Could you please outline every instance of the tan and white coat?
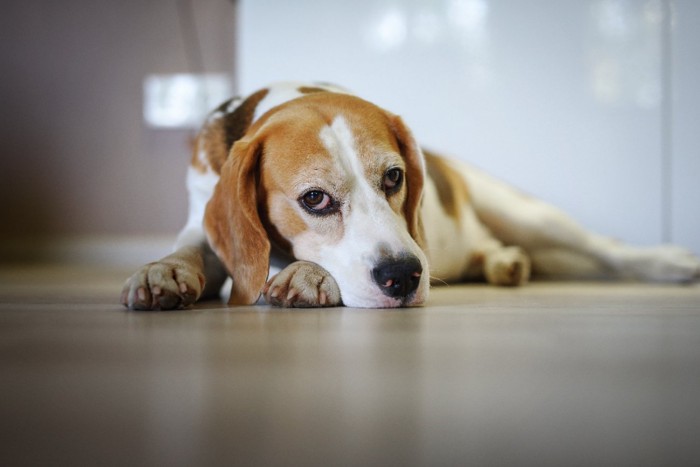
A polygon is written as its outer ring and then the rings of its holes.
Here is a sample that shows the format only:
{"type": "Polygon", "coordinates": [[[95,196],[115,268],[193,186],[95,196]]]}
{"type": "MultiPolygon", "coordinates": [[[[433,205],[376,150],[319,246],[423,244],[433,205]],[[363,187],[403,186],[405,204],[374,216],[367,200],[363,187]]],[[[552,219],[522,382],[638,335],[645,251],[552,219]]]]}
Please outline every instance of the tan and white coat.
{"type": "Polygon", "coordinates": [[[174,253],[137,271],[125,283],[121,302],[131,309],[169,309],[189,306],[202,297],[217,296],[227,275],[232,278],[229,304],[254,304],[261,294],[271,304],[282,306],[314,306],[393,307],[419,305],[427,301],[430,284],[483,278],[496,285],[522,285],[532,273],[553,277],[612,276],[635,279],[678,282],[696,280],[700,274],[700,260],[685,250],[672,246],[633,248],[584,230],[560,210],[525,195],[466,164],[443,158],[421,149],[402,119],[337,87],[325,84],[279,83],[241,99],[231,99],[213,112],[198,137],[187,179],[190,208],[187,224],[178,237],[174,253]],[[270,264],[281,266],[281,272],[269,278],[270,264]]]}

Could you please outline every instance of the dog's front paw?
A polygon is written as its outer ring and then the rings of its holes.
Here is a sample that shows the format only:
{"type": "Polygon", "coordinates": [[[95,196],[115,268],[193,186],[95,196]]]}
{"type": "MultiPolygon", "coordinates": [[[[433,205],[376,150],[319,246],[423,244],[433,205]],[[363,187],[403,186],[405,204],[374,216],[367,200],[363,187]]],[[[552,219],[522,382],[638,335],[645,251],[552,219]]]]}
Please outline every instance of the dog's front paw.
{"type": "Polygon", "coordinates": [[[198,269],[193,267],[185,261],[169,261],[165,259],[158,262],[151,263],[144,266],[127,279],[124,285],[121,296],[121,304],[132,310],[165,310],[186,308],[194,303],[200,296],[204,287],[205,280],[203,275],[198,269]]]}
{"type": "Polygon", "coordinates": [[[521,248],[517,247],[505,247],[487,255],[485,259],[484,269],[484,273],[488,283],[495,285],[512,286],[517,286],[525,284],[529,279],[531,267],[529,258],[521,248]]]}
{"type": "Polygon", "coordinates": [[[314,263],[303,261],[297,261],[288,266],[268,281],[262,291],[267,302],[275,306],[288,307],[324,307],[337,306],[341,304],[341,297],[339,288],[334,278],[324,269],[314,263]]]}

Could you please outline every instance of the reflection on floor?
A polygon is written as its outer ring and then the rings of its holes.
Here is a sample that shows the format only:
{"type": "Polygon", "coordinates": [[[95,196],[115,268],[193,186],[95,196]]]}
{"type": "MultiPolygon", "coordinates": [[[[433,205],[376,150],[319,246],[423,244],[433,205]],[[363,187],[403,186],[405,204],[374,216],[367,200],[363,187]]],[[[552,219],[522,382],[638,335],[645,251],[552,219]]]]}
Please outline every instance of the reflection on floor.
{"type": "Polygon", "coordinates": [[[436,288],[427,307],[402,310],[371,310],[337,309],[284,311],[261,307],[230,309],[213,302],[183,312],[128,313],[116,303],[126,271],[64,266],[18,266],[0,268],[0,464],[5,465],[517,465],[687,465],[700,463],[700,285],[684,286],[572,283],[535,283],[520,289],[499,289],[476,285],[436,288]]]}

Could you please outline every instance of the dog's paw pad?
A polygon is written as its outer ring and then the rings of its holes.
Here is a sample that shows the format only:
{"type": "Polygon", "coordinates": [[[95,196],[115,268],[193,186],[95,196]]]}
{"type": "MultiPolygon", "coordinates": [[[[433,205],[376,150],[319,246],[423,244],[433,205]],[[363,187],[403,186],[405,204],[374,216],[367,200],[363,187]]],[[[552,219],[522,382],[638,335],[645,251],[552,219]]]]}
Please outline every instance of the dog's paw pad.
{"type": "Polygon", "coordinates": [[[522,249],[515,247],[506,247],[488,255],[485,260],[484,271],[487,282],[494,285],[513,286],[517,286],[525,284],[529,279],[531,267],[529,258],[522,249]]]}
{"type": "Polygon", "coordinates": [[[269,280],[261,291],[267,302],[274,306],[287,307],[320,307],[340,305],[341,301],[340,291],[337,284],[331,275],[321,267],[313,263],[302,261],[293,263],[269,280]]]}
{"type": "Polygon", "coordinates": [[[128,308],[134,310],[165,310],[185,308],[193,304],[201,294],[204,287],[204,276],[181,262],[166,262],[162,261],[145,265],[127,279],[122,290],[121,303],[128,308]]]}

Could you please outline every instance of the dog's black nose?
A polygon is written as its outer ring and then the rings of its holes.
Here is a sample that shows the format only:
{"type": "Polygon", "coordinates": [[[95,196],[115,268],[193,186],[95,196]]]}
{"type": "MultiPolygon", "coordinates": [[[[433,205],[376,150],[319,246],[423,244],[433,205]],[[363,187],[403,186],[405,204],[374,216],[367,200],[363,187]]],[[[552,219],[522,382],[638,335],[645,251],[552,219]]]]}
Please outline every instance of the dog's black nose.
{"type": "Polygon", "coordinates": [[[422,267],[420,261],[414,256],[408,256],[397,259],[385,260],[378,264],[372,271],[373,280],[377,283],[384,294],[393,298],[405,298],[417,289],[420,282],[422,271],[422,267]]]}

